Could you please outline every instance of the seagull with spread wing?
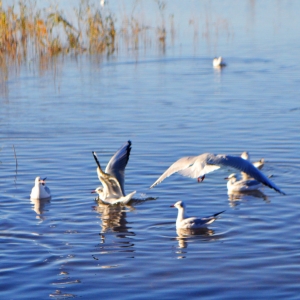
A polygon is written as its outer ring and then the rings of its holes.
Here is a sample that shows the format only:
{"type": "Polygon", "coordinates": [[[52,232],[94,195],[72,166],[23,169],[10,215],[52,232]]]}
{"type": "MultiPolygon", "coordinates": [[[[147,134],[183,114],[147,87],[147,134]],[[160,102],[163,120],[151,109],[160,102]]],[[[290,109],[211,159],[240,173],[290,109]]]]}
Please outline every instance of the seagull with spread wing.
{"type": "Polygon", "coordinates": [[[273,189],[282,194],[286,194],[278,188],[275,184],[248,160],[238,156],[222,155],[216,155],[209,153],[205,153],[198,156],[193,156],[185,157],[181,158],[175,162],[153,183],[150,188],[152,188],[160,183],[165,179],[173,174],[177,172],[182,175],[188,177],[194,178],[198,178],[198,181],[203,181],[206,174],[207,174],[222,167],[229,167],[234,168],[242,172],[246,173],[250,177],[273,189]]]}
{"type": "Polygon", "coordinates": [[[128,162],[131,150],[131,143],[132,142],[128,141],[118,150],[110,160],[107,165],[105,171],[103,171],[99,162],[96,152],[92,152],[97,165],[97,171],[98,177],[103,186],[104,187],[98,187],[94,192],[98,193],[99,197],[104,203],[109,204],[116,204],[118,203],[127,204],[131,199],[136,192],[135,191],[125,196],[124,181],[125,183],[125,168],[128,162]]]}

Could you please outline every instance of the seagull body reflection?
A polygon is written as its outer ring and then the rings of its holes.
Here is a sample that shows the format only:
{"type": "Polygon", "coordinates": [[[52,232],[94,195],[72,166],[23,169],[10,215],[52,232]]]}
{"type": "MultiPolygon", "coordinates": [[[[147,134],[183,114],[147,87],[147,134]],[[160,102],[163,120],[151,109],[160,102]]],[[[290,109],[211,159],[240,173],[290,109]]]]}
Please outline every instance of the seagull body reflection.
{"type": "Polygon", "coordinates": [[[43,215],[45,211],[45,206],[50,203],[50,199],[49,198],[47,199],[30,199],[31,203],[35,206],[33,206],[33,210],[35,211],[37,215],[36,218],[42,220],[46,219],[45,218],[43,215]]]}
{"type": "Polygon", "coordinates": [[[128,223],[126,219],[127,215],[127,211],[130,206],[123,206],[117,205],[113,206],[105,204],[99,201],[97,206],[95,210],[99,213],[100,213],[100,217],[102,222],[102,228],[101,233],[104,233],[110,231],[116,232],[129,233],[130,226],[129,228],[127,225],[128,223]]]}
{"type": "Polygon", "coordinates": [[[248,201],[248,199],[253,197],[256,198],[260,198],[264,200],[265,202],[269,203],[270,201],[267,195],[265,195],[262,191],[258,190],[254,190],[250,191],[238,192],[234,192],[228,193],[229,206],[234,207],[238,205],[239,203],[248,201]]]}
{"type": "MultiPolygon", "coordinates": [[[[103,254],[124,253],[129,254],[129,258],[134,258],[134,251],[135,253],[134,244],[132,238],[135,234],[131,229],[127,220],[127,212],[132,209],[130,206],[118,205],[113,206],[105,204],[99,201],[98,206],[95,207],[95,210],[100,214],[101,224],[102,229],[100,233],[100,242],[98,252],[99,254],[103,254]]],[[[100,266],[103,268],[107,268],[112,266],[100,266]]],[[[97,257],[97,253],[95,253],[94,258],[95,260],[97,257]]]]}
{"type": "Polygon", "coordinates": [[[216,234],[214,230],[207,228],[199,228],[197,229],[177,229],[176,231],[177,235],[176,239],[178,242],[177,250],[176,251],[177,259],[183,259],[188,257],[188,249],[187,249],[189,244],[203,242],[212,242],[217,241],[224,237],[224,233],[220,234],[216,234]]]}

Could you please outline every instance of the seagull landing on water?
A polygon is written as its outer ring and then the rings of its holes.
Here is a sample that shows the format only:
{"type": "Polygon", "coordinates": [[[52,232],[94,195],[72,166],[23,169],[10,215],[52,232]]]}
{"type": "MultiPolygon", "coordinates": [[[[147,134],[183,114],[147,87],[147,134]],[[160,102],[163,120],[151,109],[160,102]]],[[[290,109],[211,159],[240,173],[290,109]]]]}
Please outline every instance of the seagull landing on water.
{"type": "Polygon", "coordinates": [[[134,195],[135,195],[136,191],[133,191],[132,193],[125,195],[127,196],[122,196],[118,198],[110,197],[103,197],[103,187],[98,187],[93,191],[90,193],[97,193],[99,197],[104,204],[108,204],[112,205],[119,204],[123,204],[125,205],[129,203],[134,195]]]}
{"type": "Polygon", "coordinates": [[[42,199],[47,199],[51,198],[51,194],[50,190],[46,185],[46,178],[42,179],[39,177],[37,177],[36,176],[34,188],[33,186],[30,196],[31,199],[41,200],[42,199]]]}
{"type": "Polygon", "coordinates": [[[213,60],[213,67],[216,68],[221,68],[226,66],[227,65],[223,62],[223,58],[221,56],[217,58],[216,56],[213,60]]]}
{"type": "Polygon", "coordinates": [[[170,206],[172,207],[176,207],[178,210],[178,214],[176,222],[176,229],[196,229],[205,228],[210,224],[214,222],[217,218],[217,216],[224,212],[224,211],[215,214],[211,216],[202,218],[192,217],[188,217],[186,214],[186,206],[184,202],[183,201],[179,201],[172,205],[170,206]]]}
{"type": "Polygon", "coordinates": [[[94,192],[98,193],[100,200],[108,204],[113,204],[120,203],[127,204],[133,196],[137,192],[135,191],[125,196],[124,182],[125,172],[125,168],[128,162],[131,150],[131,143],[132,142],[128,141],[115,153],[108,163],[104,173],[98,160],[96,152],[92,152],[97,165],[97,171],[98,177],[103,186],[104,187],[98,187],[94,192]]]}
{"type": "Polygon", "coordinates": [[[239,180],[237,180],[236,175],[235,173],[231,174],[227,177],[224,179],[228,180],[227,185],[228,192],[229,194],[241,192],[245,192],[257,190],[261,187],[263,186],[262,183],[256,180],[252,179],[248,179],[244,180],[245,179],[239,180]]]}
{"type": "Polygon", "coordinates": [[[216,155],[209,153],[205,153],[198,156],[193,156],[185,157],[181,158],[175,162],[149,187],[152,188],[160,183],[165,179],[173,174],[177,172],[182,175],[187,177],[196,178],[200,177],[200,181],[203,181],[203,176],[209,173],[222,167],[229,167],[234,168],[240,171],[246,173],[250,177],[273,189],[282,194],[286,194],[278,188],[274,183],[249,161],[242,158],[238,156],[220,155],[216,155]]]}

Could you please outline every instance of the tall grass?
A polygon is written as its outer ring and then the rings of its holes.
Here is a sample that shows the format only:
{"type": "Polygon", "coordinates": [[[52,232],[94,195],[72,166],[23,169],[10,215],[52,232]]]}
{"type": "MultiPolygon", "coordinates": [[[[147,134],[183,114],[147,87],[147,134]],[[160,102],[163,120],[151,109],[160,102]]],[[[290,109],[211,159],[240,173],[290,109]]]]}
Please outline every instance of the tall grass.
{"type": "MultiPolygon", "coordinates": [[[[30,57],[40,58],[45,57],[52,57],[59,54],[72,53],[78,54],[85,53],[98,53],[110,55],[116,51],[120,45],[137,49],[141,46],[141,41],[145,41],[145,32],[153,28],[145,25],[133,16],[129,17],[125,16],[121,23],[120,28],[116,28],[116,21],[113,15],[108,9],[104,10],[99,6],[92,5],[87,1],[82,1],[80,7],[74,10],[75,20],[68,20],[63,11],[61,11],[56,7],[51,6],[42,10],[37,7],[36,2],[29,0],[21,0],[15,5],[9,6],[5,9],[3,8],[2,1],[0,0],[0,62],[2,66],[4,60],[8,61],[21,62],[30,57]]],[[[158,10],[161,16],[161,22],[155,29],[158,43],[165,44],[166,36],[164,13],[165,4],[161,1],[156,1],[158,6],[158,10]]]]}

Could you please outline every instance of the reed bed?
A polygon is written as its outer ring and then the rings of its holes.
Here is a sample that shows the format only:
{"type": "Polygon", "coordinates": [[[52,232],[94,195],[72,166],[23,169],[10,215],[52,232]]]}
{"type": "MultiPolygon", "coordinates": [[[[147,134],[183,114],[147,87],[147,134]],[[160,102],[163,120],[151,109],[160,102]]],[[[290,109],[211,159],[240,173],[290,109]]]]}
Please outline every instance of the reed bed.
{"type": "Polygon", "coordinates": [[[133,16],[124,16],[118,29],[116,23],[116,19],[108,9],[104,9],[100,6],[93,5],[86,1],[82,1],[79,8],[74,8],[74,17],[71,21],[66,17],[65,13],[54,6],[50,6],[45,9],[38,9],[36,2],[28,0],[21,0],[17,4],[3,8],[2,1],[0,1],[0,62],[3,67],[4,61],[12,61],[20,63],[25,60],[32,57],[43,59],[61,54],[73,53],[78,54],[86,53],[111,55],[118,50],[120,46],[131,47],[136,49],[145,45],[147,38],[149,43],[150,38],[146,33],[150,30],[156,34],[156,38],[158,43],[164,46],[166,41],[167,32],[166,34],[164,15],[164,3],[161,1],[156,1],[161,18],[161,22],[154,28],[145,24],[133,16]]]}

